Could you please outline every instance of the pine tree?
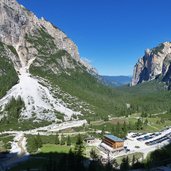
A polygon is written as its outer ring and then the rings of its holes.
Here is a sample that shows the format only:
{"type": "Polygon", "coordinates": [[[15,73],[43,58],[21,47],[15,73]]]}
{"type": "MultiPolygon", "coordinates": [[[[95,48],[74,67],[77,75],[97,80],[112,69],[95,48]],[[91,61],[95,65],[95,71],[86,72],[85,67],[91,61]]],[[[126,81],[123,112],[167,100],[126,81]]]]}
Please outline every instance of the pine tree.
{"type": "Polygon", "coordinates": [[[105,133],[105,128],[103,126],[101,133],[101,137],[103,137],[105,133]]]}
{"type": "Polygon", "coordinates": [[[119,136],[120,136],[121,131],[120,124],[121,123],[117,122],[116,129],[116,135],[119,136]]]}
{"type": "Polygon", "coordinates": [[[55,139],[55,143],[56,145],[60,144],[59,137],[59,135],[57,133],[55,139]]]}
{"type": "Polygon", "coordinates": [[[108,171],[113,171],[113,167],[110,161],[109,160],[105,166],[105,170],[108,171]]]}
{"type": "Polygon", "coordinates": [[[63,133],[61,136],[61,140],[60,144],[63,145],[65,145],[65,139],[63,133]]]}
{"type": "Polygon", "coordinates": [[[128,129],[125,121],[124,120],[123,128],[124,136],[126,136],[128,131],[128,129]]]}
{"type": "Polygon", "coordinates": [[[113,171],[113,168],[112,163],[108,152],[108,159],[106,160],[108,160],[105,166],[105,170],[108,171],[113,171]]]}
{"type": "Polygon", "coordinates": [[[92,148],[90,152],[90,156],[93,160],[97,160],[98,158],[98,156],[94,149],[92,148]]]}
{"type": "Polygon", "coordinates": [[[140,118],[139,118],[136,123],[136,129],[138,130],[143,129],[143,123],[140,118]]]}
{"type": "Polygon", "coordinates": [[[148,119],[146,119],[144,123],[144,125],[146,125],[147,127],[148,123],[148,119]]]}
{"type": "Polygon", "coordinates": [[[83,156],[85,146],[84,148],[84,146],[82,138],[80,134],[78,134],[75,146],[75,150],[74,148],[75,152],[75,155],[79,156],[83,156]]]}
{"type": "Polygon", "coordinates": [[[38,148],[37,140],[36,137],[31,137],[33,138],[30,138],[29,146],[28,147],[28,151],[32,153],[33,153],[37,152],[38,148]]]}
{"type": "Polygon", "coordinates": [[[72,152],[72,148],[70,148],[68,155],[68,169],[69,167],[68,171],[69,169],[73,171],[74,171],[77,166],[76,162],[75,161],[75,155],[73,151],[72,152]]]}
{"type": "Polygon", "coordinates": [[[68,134],[67,141],[67,146],[71,146],[71,138],[68,134]]]}
{"type": "Polygon", "coordinates": [[[83,160],[84,150],[85,149],[82,138],[80,134],[78,134],[74,150],[75,158],[75,165],[77,165],[77,169],[75,169],[79,171],[80,170],[84,170],[83,160]]]}
{"type": "Polygon", "coordinates": [[[115,128],[116,127],[112,126],[111,131],[112,134],[115,134],[115,128]]]}
{"type": "Polygon", "coordinates": [[[125,171],[129,170],[129,162],[128,155],[127,157],[122,159],[122,164],[121,162],[120,169],[121,171],[125,171]]]}
{"type": "Polygon", "coordinates": [[[39,133],[38,134],[36,138],[37,144],[38,149],[39,148],[41,148],[43,144],[42,141],[42,140],[39,133]]]}
{"type": "Polygon", "coordinates": [[[136,155],[133,155],[132,162],[132,167],[134,165],[136,161],[135,156],[136,155]]]}

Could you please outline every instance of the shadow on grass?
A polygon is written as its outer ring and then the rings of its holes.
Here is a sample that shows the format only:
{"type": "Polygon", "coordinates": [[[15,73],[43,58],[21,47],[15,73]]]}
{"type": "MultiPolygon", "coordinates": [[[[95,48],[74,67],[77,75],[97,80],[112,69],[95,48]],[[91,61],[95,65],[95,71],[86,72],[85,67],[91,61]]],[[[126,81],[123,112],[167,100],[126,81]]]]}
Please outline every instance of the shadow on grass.
{"type": "MultiPolygon", "coordinates": [[[[54,171],[113,171],[118,170],[113,168],[111,162],[107,162],[104,166],[100,160],[91,160],[87,158],[77,155],[76,155],[71,151],[68,153],[40,153],[28,156],[20,157],[19,157],[15,154],[4,153],[0,153],[0,171],[54,171]],[[17,160],[16,157],[18,157],[18,161],[19,162],[15,162],[11,162],[17,160]],[[10,161],[12,164],[10,166],[10,161]]],[[[148,169],[160,166],[167,166],[167,164],[171,163],[171,144],[159,150],[153,151],[149,157],[149,158],[146,162],[146,163],[135,162],[134,166],[130,167],[129,162],[127,163],[122,162],[120,166],[121,166],[121,170],[125,171],[131,169],[136,169],[141,168],[148,169]]]]}
{"type": "MultiPolygon", "coordinates": [[[[0,167],[0,171],[115,171],[120,169],[114,169],[111,162],[104,163],[102,164],[101,160],[91,160],[81,156],[78,156],[71,152],[67,154],[65,153],[58,153],[54,152],[56,153],[39,153],[34,155],[26,156],[19,158],[15,162],[8,165],[8,162],[10,162],[16,154],[11,154],[14,156],[10,158],[6,157],[7,162],[6,163],[2,162],[3,167],[0,167]]],[[[122,166],[121,170],[124,171],[130,169],[129,164],[123,163],[122,166]]]]}
{"type": "Polygon", "coordinates": [[[11,171],[106,171],[111,170],[109,171],[114,171],[114,170],[110,164],[103,165],[100,161],[101,160],[93,161],[88,159],[81,156],[77,156],[73,153],[71,152],[67,154],[65,153],[39,153],[34,155],[30,155],[29,158],[25,161],[20,162],[16,164],[9,168],[6,168],[6,170],[11,171]]]}

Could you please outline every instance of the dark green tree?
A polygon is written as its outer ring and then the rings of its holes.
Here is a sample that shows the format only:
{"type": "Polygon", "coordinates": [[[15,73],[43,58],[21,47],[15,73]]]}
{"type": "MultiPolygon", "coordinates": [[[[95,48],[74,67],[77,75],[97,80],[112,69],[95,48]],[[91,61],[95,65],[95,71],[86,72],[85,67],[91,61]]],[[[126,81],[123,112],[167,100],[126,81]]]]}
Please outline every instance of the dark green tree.
{"type": "Polygon", "coordinates": [[[148,123],[148,119],[146,118],[145,122],[144,120],[144,125],[146,125],[147,127],[148,123]]]}
{"type": "Polygon", "coordinates": [[[129,162],[128,155],[127,157],[122,159],[122,164],[121,162],[120,169],[121,171],[125,171],[129,170],[129,162]]]}
{"type": "Polygon", "coordinates": [[[132,165],[134,165],[136,161],[135,155],[133,155],[132,161],[132,165]]]}
{"type": "Polygon", "coordinates": [[[109,160],[105,166],[105,171],[113,171],[113,167],[110,161],[109,160]]]}
{"type": "Polygon", "coordinates": [[[115,128],[117,127],[113,126],[112,125],[111,132],[113,134],[115,134],[115,128]]]}
{"type": "Polygon", "coordinates": [[[142,130],[143,128],[143,123],[141,119],[139,118],[135,124],[136,126],[137,131],[138,130],[142,130]]]}
{"type": "Polygon", "coordinates": [[[81,134],[78,134],[75,146],[75,149],[74,150],[76,155],[79,156],[83,156],[85,147],[84,148],[83,140],[81,136],[81,134]]]}
{"type": "Polygon", "coordinates": [[[121,129],[120,124],[121,123],[117,122],[116,129],[116,135],[119,136],[121,135],[121,129]]]}
{"type": "Polygon", "coordinates": [[[56,134],[55,139],[55,143],[56,145],[60,144],[59,135],[60,134],[56,134]]]}
{"type": "Polygon", "coordinates": [[[145,117],[144,118],[148,117],[148,114],[146,112],[142,112],[141,117],[145,117]]]}
{"type": "Polygon", "coordinates": [[[101,137],[103,137],[105,133],[105,130],[104,125],[101,132],[101,137]]]}
{"type": "Polygon", "coordinates": [[[90,152],[90,156],[93,160],[97,161],[95,160],[98,160],[98,156],[95,150],[92,148],[90,152]]]}
{"type": "Polygon", "coordinates": [[[128,131],[127,125],[125,121],[124,120],[123,128],[123,132],[124,136],[126,136],[128,131]]]}
{"type": "Polygon", "coordinates": [[[41,148],[43,144],[40,134],[38,132],[38,134],[35,138],[36,144],[37,142],[37,147],[40,148],[41,148]]]}
{"type": "Polygon", "coordinates": [[[29,153],[33,153],[37,152],[38,148],[38,146],[36,137],[32,137],[28,139],[29,141],[27,149],[29,153]]]}
{"type": "Polygon", "coordinates": [[[68,134],[67,139],[67,146],[71,146],[71,138],[68,134]]]}
{"type": "Polygon", "coordinates": [[[65,145],[65,139],[63,133],[61,136],[61,139],[60,143],[61,145],[65,145]]]}

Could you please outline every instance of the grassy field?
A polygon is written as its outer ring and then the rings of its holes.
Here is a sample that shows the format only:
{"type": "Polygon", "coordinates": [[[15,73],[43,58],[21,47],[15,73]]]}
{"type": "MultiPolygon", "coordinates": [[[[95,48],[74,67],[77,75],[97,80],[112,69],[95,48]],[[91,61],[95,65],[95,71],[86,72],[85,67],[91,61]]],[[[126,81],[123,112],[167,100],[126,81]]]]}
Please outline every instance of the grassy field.
{"type": "Polygon", "coordinates": [[[68,153],[71,147],[70,146],[62,145],[64,146],[58,145],[50,144],[46,144],[42,146],[44,147],[41,148],[41,153],[47,153],[51,152],[62,153],[68,153]]]}
{"type": "MultiPolygon", "coordinates": [[[[162,114],[158,115],[153,115],[149,117],[143,118],[141,118],[144,122],[147,118],[148,122],[148,125],[143,127],[143,130],[139,130],[138,132],[154,132],[159,131],[166,127],[171,126],[171,114],[162,114]]],[[[127,117],[127,121],[133,123],[134,123],[138,120],[135,118],[139,117],[139,115],[135,116],[135,114],[133,118],[132,116],[128,118],[127,117]]]]}
{"type": "Polygon", "coordinates": [[[118,123],[122,126],[125,121],[127,125],[131,125],[131,128],[128,128],[128,131],[137,132],[156,132],[161,130],[166,127],[171,126],[171,114],[165,114],[153,115],[141,118],[141,114],[137,113],[138,114],[129,115],[131,116],[127,117],[113,118],[108,121],[104,121],[102,120],[91,122],[89,128],[91,128],[91,130],[104,130],[110,132],[111,132],[113,126],[114,128],[118,123]],[[145,124],[143,125],[143,129],[138,130],[134,129],[137,127],[135,126],[138,119],[139,118],[141,119],[143,123],[146,121],[144,120],[148,120],[148,124],[146,126],[145,124]]]}

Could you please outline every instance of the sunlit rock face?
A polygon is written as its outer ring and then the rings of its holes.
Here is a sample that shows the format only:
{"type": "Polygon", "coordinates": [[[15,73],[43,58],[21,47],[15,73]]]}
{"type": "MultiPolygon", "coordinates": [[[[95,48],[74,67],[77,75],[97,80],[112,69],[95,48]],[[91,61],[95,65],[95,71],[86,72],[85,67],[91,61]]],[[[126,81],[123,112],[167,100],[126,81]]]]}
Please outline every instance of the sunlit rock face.
{"type": "MultiPolygon", "coordinates": [[[[43,18],[39,19],[30,11],[21,5],[15,0],[0,0],[0,58],[4,59],[12,65],[18,76],[18,82],[14,83],[13,87],[8,91],[4,97],[0,99],[0,112],[2,112],[5,107],[13,97],[16,99],[20,96],[25,105],[20,115],[22,118],[27,119],[33,118],[33,119],[54,121],[57,120],[57,115],[63,115],[66,120],[70,119],[74,115],[80,115],[81,103],[76,97],[71,97],[71,95],[64,92],[56,85],[51,85],[48,79],[40,76],[36,73],[31,72],[31,67],[35,69],[34,71],[41,70],[41,72],[51,73],[56,79],[62,73],[67,73],[69,76],[69,71],[87,72],[90,74],[96,74],[94,68],[80,58],[77,46],[75,44],[72,40],[68,38],[66,34],[49,22],[43,18]],[[77,111],[71,108],[74,102],[68,99],[70,98],[79,101],[77,111]],[[66,103],[58,97],[68,96],[65,99],[66,103]]],[[[0,69],[0,76],[5,75],[4,68],[0,69]]]]}
{"type": "Polygon", "coordinates": [[[31,35],[33,36],[37,34],[37,30],[39,30],[43,28],[47,33],[53,37],[54,44],[55,44],[58,49],[63,49],[67,51],[76,61],[79,61],[80,59],[77,47],[61,30],[51,24],[50,22],[46,21],[42,18],[43,19],[38,19],[33,13],[29,11],[21,5],[19,4],[14,0],[1,0],[0,3],[0,41],[6,44],[11,45],[15,47],[17,51],[21,56],[25,65],[27,65],[28,61],[33,58],[37,52],[37,51],[33,46],[32,48],[30,44],[26,39],[26,35],[31,35]]]}
{"type": "Polygon", "coordinates": [[[136,85],[145,81],[149,81],[157,78],[160,76],[164,79],[162,80],[166,82],[170,81],[171,71],[170,67],[171,57],[171,43],[169,42],[165,42],[156,47],[152,49],[148,49],[145,51],[145,55],[141,58],[139,59],[134,68],[133,76],[131,84],[132,86],[136,85]]]}

